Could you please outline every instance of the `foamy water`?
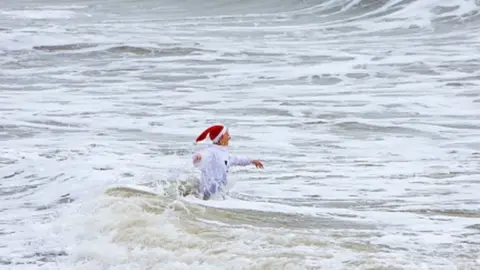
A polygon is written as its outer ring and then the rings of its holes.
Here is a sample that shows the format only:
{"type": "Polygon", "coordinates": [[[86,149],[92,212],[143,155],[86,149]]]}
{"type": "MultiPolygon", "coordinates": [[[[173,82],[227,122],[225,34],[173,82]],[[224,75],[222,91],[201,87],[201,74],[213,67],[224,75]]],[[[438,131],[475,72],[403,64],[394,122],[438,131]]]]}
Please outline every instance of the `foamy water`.
{"type": "Polygon", "coordinates": [[[0,6],[0,150],[0,269],[449,269],[480,269],[480,142],[480,50],[480,9],[475,1],[392,0],[388,1],[175,1],[72,1],[59,3],[44,1],[15,1],[0,6]],[[190,163],[194,139],[206,126],[219,122],[231,127],[231,152],[263,160],[266,168],[240,167],[230,171],[231,190],[225,200],[200,201],[194,198],[178,198],[168,195],[169,186],[165,181],[191,179],[198,175],[190,163]],[[111,190],[116,186],[148,189],[157,195],[111,190]]]}

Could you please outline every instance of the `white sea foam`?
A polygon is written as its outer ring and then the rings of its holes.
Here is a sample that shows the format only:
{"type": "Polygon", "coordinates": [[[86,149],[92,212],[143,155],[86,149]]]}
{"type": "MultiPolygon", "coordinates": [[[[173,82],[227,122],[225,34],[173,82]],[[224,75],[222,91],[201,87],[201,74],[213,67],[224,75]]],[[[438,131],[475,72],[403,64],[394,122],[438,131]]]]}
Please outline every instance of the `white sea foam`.
{"type": "Polygon", "coordinates": [[[215,1],[200,5],[195,1],[91,2],[55,3],[44,0],[34,3],[10,2],[0,8],[0,140],[0,200],[0,267],[23,269],[370,269],[376,267],[406,269],[479,269],[479,187],[480,136],[478,74],[478,5],[473,1],[366,1],[215,1]],[[202,129],[215,122],[230,125],[232,153],[263,159],[266,169],[260,170],[251,167],[233,168],[230,173],[231,190],[224,200],[202,201],[192,197],[178,198],[169,193],[177,180],[190,180],[198,176],[190,163],[191,154],[203,145],[193,146],[193,140],[202,129]],[[127,196],[128,192],[104,193],[117,186],[157,192],[158,197],[127,196]]]}

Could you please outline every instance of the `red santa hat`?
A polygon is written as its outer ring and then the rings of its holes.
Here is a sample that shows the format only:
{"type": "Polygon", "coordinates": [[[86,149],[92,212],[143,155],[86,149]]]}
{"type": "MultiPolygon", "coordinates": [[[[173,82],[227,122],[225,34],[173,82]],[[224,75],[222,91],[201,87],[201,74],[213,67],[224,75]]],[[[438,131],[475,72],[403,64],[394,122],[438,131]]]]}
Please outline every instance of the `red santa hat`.
{"type": "Polygon", "coordinates": [[[196,139],[195,143],[199,143],[198,142],[203,140],[209,135],[210,140],[215,143],[217,143],[223,135],[227,132],[228,128],[222,125],[213,125],[203,131],[196,139]]]}

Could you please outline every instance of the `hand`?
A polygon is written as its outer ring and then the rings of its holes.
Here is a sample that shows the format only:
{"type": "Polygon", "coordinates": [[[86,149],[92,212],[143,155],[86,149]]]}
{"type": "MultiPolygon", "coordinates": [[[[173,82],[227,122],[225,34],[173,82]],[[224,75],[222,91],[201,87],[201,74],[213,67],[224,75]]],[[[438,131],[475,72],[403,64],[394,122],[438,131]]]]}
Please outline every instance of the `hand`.
{"type": "Polygon", "coordinates": [[[258,168],[263,168],[263,165],[261,161],[259,160],[252,160],[252,164],[253,164],[258,168]]]}
{"type": "Polygon", "coordinates": [[[201,161],[202,156],[200,154],[196,154],[198,155],[195,155],[193,162],[195,163],[199,163],[197,162],[201,161]]]}

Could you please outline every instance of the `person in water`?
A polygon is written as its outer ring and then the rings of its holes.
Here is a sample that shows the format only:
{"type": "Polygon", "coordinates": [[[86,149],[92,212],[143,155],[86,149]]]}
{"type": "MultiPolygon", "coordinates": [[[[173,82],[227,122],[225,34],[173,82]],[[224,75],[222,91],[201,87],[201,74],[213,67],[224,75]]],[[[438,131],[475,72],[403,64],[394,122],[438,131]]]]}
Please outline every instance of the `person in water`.
{"type": "Polygon", "coordinates": [[[199,188],[200,197],[207,201],[212,195],[219,193],[227,183],[227,176],[230,166],[246,166],[252,164],[259,168],[263,168],[263,163],[259,160],[253,160],[247,157],[243,157],[231,155],[227,149],[229,142],[231,138],[227,127],[220,125],[213,125],[202,132],[196,139],[196,143],[204,140],[208,136],[213,143],[201,152],[194,154],[192,158],[193,160],[193,165],[201,171],[201,176],[199,188]]]}

